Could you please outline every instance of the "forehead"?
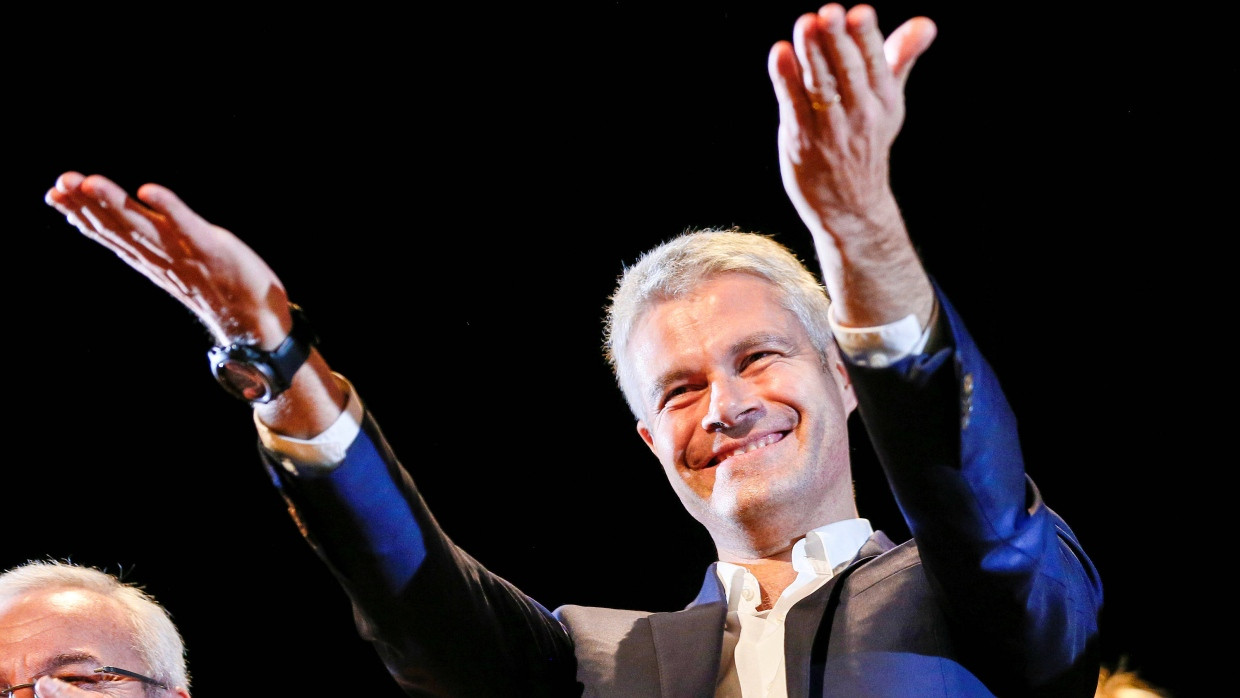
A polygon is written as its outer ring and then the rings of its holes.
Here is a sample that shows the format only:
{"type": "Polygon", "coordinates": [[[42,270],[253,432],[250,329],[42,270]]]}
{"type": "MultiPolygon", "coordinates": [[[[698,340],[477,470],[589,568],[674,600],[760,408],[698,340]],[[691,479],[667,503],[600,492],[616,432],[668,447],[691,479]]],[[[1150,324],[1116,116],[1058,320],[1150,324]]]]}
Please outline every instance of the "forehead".
{"type": "Polygon", "coordinates": [[[78,589],[58,589],[30,593],[0,603],[0,683],[25,680],[24,676],[9,673],[36,672],[45,671],[44,665],[63,655],[93,656],[106,663],[133,662],[136,657],[130,641],[129,627],[121,607],[116,601],[94,592],[78,589]]]}
{"type": "Polygon", "coordinates": [[[808,334],[795,315],[781,305],[782,294],[770,281],[744,273],[727,273],[702,283],[692,292],[676,298],[659,301],[650,306],[635,325],[629,341],[629,353],[636,378],[642,383],[678,365],[726,355],[741,343],[758,336],[779,337],[796,344],[809,343],[808,334]]]}

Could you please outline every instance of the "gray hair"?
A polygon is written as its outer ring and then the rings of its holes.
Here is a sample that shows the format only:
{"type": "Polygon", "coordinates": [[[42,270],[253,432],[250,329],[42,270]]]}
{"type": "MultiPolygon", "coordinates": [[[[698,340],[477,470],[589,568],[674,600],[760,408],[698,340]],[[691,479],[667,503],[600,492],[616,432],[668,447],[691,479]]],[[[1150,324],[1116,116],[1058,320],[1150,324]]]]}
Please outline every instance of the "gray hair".
{"type": "Polygon", "coordinates": [[[625,268],[607,307],[604,334],[604,354],[630,409],[637,418],[642,418],[642,401],[627,360],[628,342],[633,329],[644,313],[657,303],[686,296],[703,283],[727,272],[747,273],[769,281],[775,289],[782,306],[795,315],[805,329],[825,365],[831,355],[832,335],[827,319],[830,300],[822,283],[791,250],[768,235],[732,229],[704,229],[686,231],[642,254],[636,263],[625,268]]]}
{"type": "Polygon", "coordinates": [[[147,664],[153,678],[171,687],[189,688],[189,678],[183,640],[168,611],[149,594],[136,585],[121,581],[118,577],[98,569],[55,560],[27,562],[0,574],[0,601],[6,601],[28,593],[58,589],[82,589],[102,595],[119,603],[129,621],[132,645],[147,664]]]}

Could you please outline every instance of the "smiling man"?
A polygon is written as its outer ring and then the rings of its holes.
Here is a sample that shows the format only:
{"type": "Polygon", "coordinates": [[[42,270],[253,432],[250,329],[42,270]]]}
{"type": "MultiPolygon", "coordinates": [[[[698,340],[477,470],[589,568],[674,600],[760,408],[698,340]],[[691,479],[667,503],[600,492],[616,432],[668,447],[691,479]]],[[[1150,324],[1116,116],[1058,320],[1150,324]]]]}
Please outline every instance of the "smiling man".
{"type": "MultiPolygon", "coordinates": [[[[820,339],[817,345],[795,314],[785,308],[779,288],[756,274],[733,271],[703,282],[681,296],[662,291],[640,301],[628,295],[668,280],[654,278],[660,265],[682,267],[696,248],[714,256],[760,254],[770,244],[734,233],[701,234],[657,251],[632,270],[613,306],[613,317],[624,311],[640,318],[629,337],[613,336],[615,362],[633,366],[619,374],[632,380],[639,434],[659,459],[686,509],[709,530],[723,559],[749,560],[787,549],[789,542],[818,524],[857,515],[851,499],[847,419],[857,401],[835,345],[820,339]]],[[[790,260],[784,272],[801,282],[808,303],[827,304],[813,278],[790,260]]]]}
{"type": "MultiPolygon", "coordinates": [[[[911,248],[901,225],[854,231],[846,255],[861,267],[838,283],[836,302],[792,252],[768,236],[732,230],[700,230],[679,235],[650,251],[626,269],[611,300],[606,333],[607,355],[634,416],[640,436],[655,454],[684,506],[709,532],[719,553],[696,600],[680,613],[657,614],[566,606],[556,610],[576,644],[585,686],[624,687],[618,695],[700,695],[708,683],[716,696],[916,695],[1091,695],[1097,664],[1092,654],[1101,592],[1096,572],[1066,523],[1044,505],[1024,471],[1013,415],[958,315],[925,274],[908,272],[911,248]],[[847,419],[858,407],[914,538],[898,546],[860,517],[854,500],[847,419]],[[889,285],[876,301],[856,295],[874,271],[909,281],[904,289],[889,285]],[[881,321],[877,326],[849,326],[840,319],[844,312],[881,321]],[[634,678],[631,666],[647,666],[648,684],[634,678]],[[691,653],[676,643],[691,640],[691,653]]],[[[821,258],[837,253],[827,232],[837,223],[829,217],[817,236],[821,258]]]]}
{"type": "Polygon", "coordinates": [[[354,604],[360,634],[373,643],[395,680],[411,695],[460,696],[918,696],[1093,696],[1098,675],[1097,634],[1103,587],[1069,525],[1047,507],[1026,472],[1014,418],[994,375],[955,310],[922,267],[887,179],[889,150],[904,121],[904,81],[937,32],[929,18],[910,19],[884,39],[872,7],[831,4],[797,19],[791,40],[774,43],[767,63],[780,111],[778,147],[785,190],[813,238],[821,280],[783,245],[762,234],[728,230],[692,231],[665,241],[626,269],[606,311],[605,350],[637,426],[685,507],[710,533],[718,550],[697,597],[681,611],[660,613],[566,605],[551,612],[456,546],[438,524],[351,384],[328,367],[300,313],[269,266],[235,235],[203,220],[168,189],[148,183],[132,198],[107,178],[66,172],[46,197],[68,220],[191,309],[217,339],[212,368],[232,394],[251,401],[263,459],[307,540],[336,576],[354,604]],[[913,538],[898,546],[859,515],[853,495],[847,420],[858,409],[913,538]]]}

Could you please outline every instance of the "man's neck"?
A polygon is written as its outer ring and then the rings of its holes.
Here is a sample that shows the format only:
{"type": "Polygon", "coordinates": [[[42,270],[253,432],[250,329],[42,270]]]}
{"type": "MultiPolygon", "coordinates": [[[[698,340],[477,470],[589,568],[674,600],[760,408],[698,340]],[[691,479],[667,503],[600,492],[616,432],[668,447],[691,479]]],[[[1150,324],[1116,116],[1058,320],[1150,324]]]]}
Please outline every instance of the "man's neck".
{"type": "Polygon", "coordinates": [[[744,566],[752,574],[758,582],[761,596],[761,601],[756,610],[761,611],[771,609],[786,589],[796,578],[798,574],[790,559],[774,559],[769,558],[735,563],[744,566]]]}
{"type": "Polygon", "coordinates": [[[766,546],[756,545],[757,539],[747,539],[731,546],[717,545],[718,560],[745,568],[757,581],[761,596],[759,611],[771,609],[789,587],[795,583],[802,572],[812,571],[818,574],[830,574],[831,569],[853,558],[859,549],[873,532],[868,521],[854,517],[812,529],[805,534],[779,543],[770,540],[766,546]],[[798,563],[797,556],[802,556],[806,559],[798,563]],[[798,546],[806,546],[798,552],[798,546]]]}

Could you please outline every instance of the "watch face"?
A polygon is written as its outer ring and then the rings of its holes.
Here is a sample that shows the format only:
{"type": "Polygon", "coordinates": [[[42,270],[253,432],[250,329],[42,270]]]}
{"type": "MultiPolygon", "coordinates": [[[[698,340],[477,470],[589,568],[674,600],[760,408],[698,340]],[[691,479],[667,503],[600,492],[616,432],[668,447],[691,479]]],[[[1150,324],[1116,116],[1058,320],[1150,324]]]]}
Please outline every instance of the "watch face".
{"type": "Polygon", "coordinates": [[[293,377],[309,356],[317,339],[298,306],[290,304],[294,324],[289,334],[276,349],[269,351],[261,350],[256,346],[237,343],[213,346],[207,353],[213,375],[219,384],[235,397],[251,403],[268,403],[290,387],[293,377]]]}
{"type": "Polygon", "coordinates": [[[270,399],[270,384],[266,376],[253,365],[231,361],[226,361],[216,365],[216,377],[223,386],[239,398],[252,402],[265,402],[270,399]]]}

